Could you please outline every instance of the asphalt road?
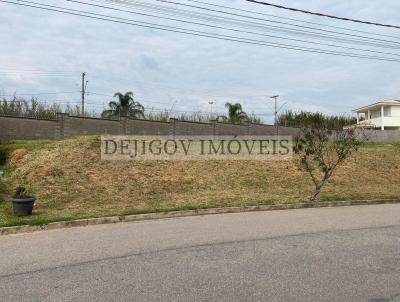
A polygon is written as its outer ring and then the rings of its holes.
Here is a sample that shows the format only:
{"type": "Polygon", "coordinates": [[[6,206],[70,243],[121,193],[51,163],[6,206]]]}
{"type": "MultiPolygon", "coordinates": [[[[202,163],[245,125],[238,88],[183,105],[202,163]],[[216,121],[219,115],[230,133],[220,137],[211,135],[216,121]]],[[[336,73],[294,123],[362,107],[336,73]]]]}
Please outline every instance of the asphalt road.
{"type": "Polygon", "coordinates": [[[86,227],[0,237],[0,301],[209,301],[400,301],[400,205],[380,205],[376,206],[365,206],[216,215],[86,227]]]}

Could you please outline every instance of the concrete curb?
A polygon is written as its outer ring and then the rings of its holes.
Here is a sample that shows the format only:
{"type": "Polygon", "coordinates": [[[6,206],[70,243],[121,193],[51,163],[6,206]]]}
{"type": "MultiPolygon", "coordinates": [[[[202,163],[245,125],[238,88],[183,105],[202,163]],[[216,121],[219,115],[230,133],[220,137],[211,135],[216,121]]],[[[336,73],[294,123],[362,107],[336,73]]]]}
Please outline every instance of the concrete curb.
{"type": "Polygon", "coordinates": [[[183,217],[219,214],[238,213],[246,212],[265,211],[313,208],[350,206],[369,205],[390,204],[400,203],[400,199],[382,199],[380,200],[367,200],[345,201],[324,202],[310,203],[287,204],[265,205],[242,207],[214,208],[206,209],[188,210],[154,213],[133,215],[105,217],[56,222],[43,225],[33,226],[28,225],[0,228],[0,235],[9,235],[23,233],[29,233],[38,231],[59,229],[75,227],[80,227],[93,225],[110,224],[124,222],[135,222],[147,220],[152,220],[183,217]]]}

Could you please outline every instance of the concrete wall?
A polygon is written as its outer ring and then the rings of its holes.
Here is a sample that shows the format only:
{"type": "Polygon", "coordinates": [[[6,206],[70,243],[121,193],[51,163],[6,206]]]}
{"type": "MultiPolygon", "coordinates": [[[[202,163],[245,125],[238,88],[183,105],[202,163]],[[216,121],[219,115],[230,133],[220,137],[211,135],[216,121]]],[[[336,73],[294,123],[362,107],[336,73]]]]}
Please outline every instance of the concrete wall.
{"type": "Polygon", "coordinates": [[[384,144],[400,143],[400,131],[398,130],[387,130],[383,131],[379,130],[364,130],[364,132],[367,138],[369,143],[384,144]]]}
{"type": "MultiPolygon", "coordinates": [[[[241,125],[235,125],[231,124],[214,122],[210,123],[185,122],[172,119],[168,122],[164,122],[143,120],[135,120],[127,118],[123,118],[120,120],[112,120],[75,117],[64,114],[59,114],[56,120],[47,120],[28,118],[0,116],[0,141],[17,140],[52,139],[59,139],[71,136],[111,134],[116,135],[197,135],[209,136],[216,135],[235,136],[258,135],[276,135],[276,126],[259,124],[241,125]]],[[[400,130],[390,130],[386,131],[372,130],[368,130],[367,134],[370,138],[370,143],[400,143],[400,130]]],[[[299,133],[299,129],[288,127],[279,127],[279,134],[287,136],[295,136],[299,133]]]]}
{"type": "Polygon", "coordinates": [[[53,139],[57,136],[56,134],[59,123],[55,120],[45,120],[29,118],[10,117],[0,116],[0,141],[5,141],[17,139],[24,140],[47,139],[53,139]]]}
{"type": "MultiPolygon", "coordinates": [[[[250,135],[276,135],[277,132],[276,127],[275,127],[271,125],[253,124],[251,124],[250,127],[250,135]]],[[[278,131],[282,129],[278,128],[278,131]]]]}
{"type": "Polygon", "coordinates": [[[279,135],[286,136],[295,136],[299,135],[300,131],[299,128],[287,127],[279,127],[279,135]]]}
{"type": "Polygon", "coordinates": [[[214,123],[202,123],[194,122],[180,121],[175,119],[171,119],[171,134],[180,135],[196,135],[213,136],[215,133],[215,129],[214,123]]]}
{"type": "Polygon", "coordinates": [[[215,123],[215,135],[230,136],[244,136],[249,134],[249,130],[248,132],[249,127],[245,125],[238,125],[222,123],[215,123]]]}
{"type": "Polygon", "coordinates": [[[144,120],[138,120],[128,119],[123,119],[123,121],[125,120],[126,124],[125,132],[122,134],[131,135],[169,135],[171,126],[169,122],[164,122],[144,120]]]}
{"type": "Polygon", "coordinates": [[[109,120],[90,118],[74,117],[66,115],[62,115],[64,127],[63,134],[60,138],[65,137],[83,135],[111,134],[116,135],[121,134],[121,124],[119,120],[109,120]]]}

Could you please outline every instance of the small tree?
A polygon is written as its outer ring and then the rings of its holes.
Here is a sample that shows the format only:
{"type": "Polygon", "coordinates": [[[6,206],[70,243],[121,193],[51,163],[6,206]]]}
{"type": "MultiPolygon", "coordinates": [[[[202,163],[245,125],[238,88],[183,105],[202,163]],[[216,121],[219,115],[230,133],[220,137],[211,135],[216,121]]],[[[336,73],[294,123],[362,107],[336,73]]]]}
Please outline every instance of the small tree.
{"type": "Polygon", "coordinates": [[[348,158],[351,153],[357,151],[359,146],[367,139],[362,130],[354,128],[348,129],[344,129],[337,127],[334,129],[327,129],[324,124],[311,124],[301,127],[301,134],[295,139],[294,152],[298,155],[301,168],[309,174],[315,187],[313,191],[310,195],[310,200],[314,201],[320,193],[322,188],[331,177],[336,169],[348,158]]]}

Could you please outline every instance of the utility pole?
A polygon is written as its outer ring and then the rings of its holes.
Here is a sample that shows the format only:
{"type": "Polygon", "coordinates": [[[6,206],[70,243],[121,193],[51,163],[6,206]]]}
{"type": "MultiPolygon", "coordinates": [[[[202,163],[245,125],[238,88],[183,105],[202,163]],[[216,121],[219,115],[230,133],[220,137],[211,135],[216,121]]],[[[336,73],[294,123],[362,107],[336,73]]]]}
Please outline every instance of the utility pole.
{"type": "Polygon", "coordinates": [[[208,102],[210,105],[210,117],[212,117],[213,113],[213,107],[214,101],[210,101],[208,102]]]}
{"type": "Polygon", "coordinates": [[[278,99],[279,95],[275,95],[270,97],[272,100],[273,98],[275,102],[274,107],[275,108],[274,111],[274,124],[276,128],[276,136],[280,135],[279,134],[278,121],[278,99]]]}
{"type": "Polygon", "coordinates": [[[85,83],[85,78],[86,74],[84,71],[82,74],[82,87],[81,94],[82,92],[81,99],[81,113],[82,117],[84,116],[85,112],[85,93],[87,81],[85,83]]]}
{"type": "Polygon", "coordinates": [[[169,113],[171,115],[174,108],[174,107],[178,101],[176,100],[175,100],[172,105],[169,113]]]}

